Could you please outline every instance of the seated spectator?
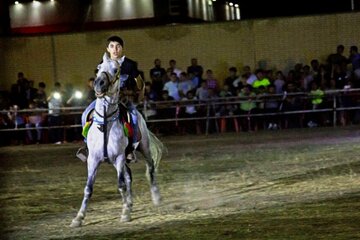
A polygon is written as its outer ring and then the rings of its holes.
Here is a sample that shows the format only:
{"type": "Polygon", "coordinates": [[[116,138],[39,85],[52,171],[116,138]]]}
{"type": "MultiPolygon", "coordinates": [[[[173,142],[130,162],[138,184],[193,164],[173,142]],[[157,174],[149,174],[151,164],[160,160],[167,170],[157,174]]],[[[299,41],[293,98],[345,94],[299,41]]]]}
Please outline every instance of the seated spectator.
{"type": "Polygon", "coordinates": [[[276,94],[282,94],[284,90],[283,88],[285,83],[285,77],[282,71],[277,71],[276,74],[276,79],[274,81],[275,88],[276,90],[276,94]]]}
{"type": "Polygon", "coordinates": [[[194,89],[193,82],[189,79],[187,74],[186,72],[182,72],[180,75],[178,87],[179,93],[181,98],[182,98],[186,97],[187,93],[188,92],[193,90],[194,89]]]}
{"type": "MultiPolygon", "coordinates": [[[[181,99],[184,103],[185,105],[183,110],[182,108],[182,117],[187,118],[194,118],[198,117],[198,106],[196,106],[197,102],[197,99],[193,91],[188,91],[185,97],[181,99]]],[[[199,122],[199,120],[192,120],[188,121],[183,121],[179,124],[183,127],[180,128],[182,132],[183,133],[187,132],[188,133],[193,133],[200,134],[201,132],[199,122]]]]}
{"type": "Polygon", "coordinates": [[[208,99],[208,97],[209,95],[207,86],[206,81],[202,81],[201,84],[202,85],[198,88],[196,90],[195,96],[200,100],[204,100],[208,99]]]}
{"type": "MultiPolygon", "coordinates": [[[[152,83],[148,82],[145,82],[145,91],[143,103],[143,107],[142,112],[146,120],[150,120],[158,118],[157,117],[157,113],[156,102],[158,99],[157,93],[156,92],[152,87],[152,83]]],[[[149,130],[150,129],[154,131],[157,132],[158,130],[156,126],[156,123],[148,123],[149,130]]]]}
{"type": "Polygon", "coordinates": [[[252,91],[252,87],[249,85],[245,85],[244,87],[238,95],[239,96],[241,101],[239,107],[239,113],[240,115],[244,115],[247,117],[240,117],[240,124],[243,131],[254,131],[255,129],[256,123],[255,118],[251,118],[249,114],[256,113],[256,94],[252,91]]]}
{"type": "Polygon", "coordinates": [[[165,90],[166,91],[170,97],[171,96],[174,100],[179,101],[180,99],[179,91],[178,84],[179,86],[177,75],[175,73],[171,73],[170,77],[170,81],[166,82],[163,89],[163,95],[165,90]]]}
{"type": "Polygon", "coordinates": [[[177,111],[174,102],[175,99],[171,96],[169,95],[168,91],[164,90],[163,90],[162,94],[159,100],[160,102],[157,103],[157,110],[158,118],[161,119],[170,119],[169,121],[161,122],[159,125],[159,132],[163,134],[171,134],[175,132],[175,127],[173,119],[177,118],[177,111]]]}
{"type": "Polygon", "coordinates": [[[210,89],[214,90],[215,93],[217,93],[218,89],[218,85],[217,80],[214,76],[213,71],[210,69],[209,68],[206,72],[206,78],[205,80],[207,84],[207,88],[210,89]]]}
{"type": "Polygon", "coordinates": [[[230,67],[228,70],[228,76],[224,81],[224,85],[227,85],[229,89],[232,93],[232,95],[235,95],[236,93],[236,87],[234,83],[234,82],[237,78],[238,80],[237,69],[236,67],[230,67]]]}

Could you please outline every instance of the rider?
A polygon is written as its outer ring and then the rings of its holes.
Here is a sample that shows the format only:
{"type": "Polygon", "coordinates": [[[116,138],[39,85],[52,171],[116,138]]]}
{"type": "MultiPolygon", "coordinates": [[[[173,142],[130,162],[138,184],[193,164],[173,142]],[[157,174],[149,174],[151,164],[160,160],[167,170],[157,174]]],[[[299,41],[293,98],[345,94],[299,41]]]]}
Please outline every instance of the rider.
{"type": "MultiPolygon", "coordinates": [[[[118,36],[111,36],[107,41],[106,49],[111,59],[116,61],[121,65],[120,75],[121,87],[122,95],[125,95],[122,102],[126,105],[131,116],[131,123],[133,130],[133,135],[132,142],[133,143],[129,144],[130,150],[126,157],[130,161],[136,161],[135,150],[138,143],[137,134],[138,136],[138,123],[136,107],[131,96],[137,94],[139,99],[143,96],[144,88],[144,82],[137,68],[137,63],[134,61],[126,57],[123,53],[124,41],[118,36]],[[125,96],[128,94],[130,96],[125,96]]],[[[85,110],[82,115],[82,126],[84,127],[88,115],[95,107],[95,99],[85,110]]],[[[78,150],[76,156],[85,162],[87,158],[87,147],[83,147],[78,150]]]]}

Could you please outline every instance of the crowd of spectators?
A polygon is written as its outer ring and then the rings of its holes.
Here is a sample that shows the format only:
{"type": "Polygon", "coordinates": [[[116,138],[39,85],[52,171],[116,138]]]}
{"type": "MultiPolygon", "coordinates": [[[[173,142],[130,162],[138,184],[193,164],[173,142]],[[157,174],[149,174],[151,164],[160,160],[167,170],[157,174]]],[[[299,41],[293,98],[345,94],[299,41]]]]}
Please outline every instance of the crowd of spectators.
{"type": "MultiPolygon", "coordinates": [[[[349,89],[360,88],[360,55],[356,46],[350,46],[349,55],[345,56],[345,49],[344,45],[338,45],[335,53],[330,54],[324,63],[315,58],[309,63],[298,63],[285,74],[281,70],[259,69],[252,70],[250,66],[244,66],[239,70],[235,67],[230,67],[226,79],[218,79],[212,69],[204,69],[198,62],[197,58],[192,58],[189,66],[185,69],[178,68],[174,59],[170,60],[167,68],[162,67],[160,59],[154,59],[154,66],[149,72],[151,80],[146,81],[145,98],[143,102],[138,105],[148,122],[150,128],[158,134],[179,134],[190,133],[199,134],[205,131],[215,132],[228,130],[245,131],[255,131],[259,129],[274,129],[297,127],[313,127],[333,124],[331,114],[327,112],[309,112],[305,114],[276,114],[282,112],[309,110],[333,107],[333,99],[328,93],[334,90],[345,90],[335,98],[337,107],[345,107],[358,106],[359,96],[349,89]],[[205,121],[206,117],[211,117],[211,121],[205,121]],[[183,119],[192,119],[187,122],[183,119]]],[[[87,106],[95,97],[92,87],[94,78],[89,78],[86,96],[80,97],[70,84],[64,87],[59,82],[55,83],[48,97],[45,83],[39,82],[36,89],[33,81],[26,79],[23,73],[19,71],[17,83],[13,84],[10,91],[2,91],[0,95],[0,107],[3,111],[0,115],[0,129],[11,129],[28,128],[28,131],[0,131],[0,134],[8,134],[12,137],[2,137],[2,144],[40,143],[45,141],[44,136],[43,126],[47,126],[49,130],[47,141],[58,144],[64,141],[81,140],[81,128],[60,128],[56,126],[80,124],[81,107],[87,106]],[[63,107],[79,107],[78,112],[70,111],[63,107]]],[[[339,124],[357,123],[359,119],[357,110],[339,112],[339,124]]]]}

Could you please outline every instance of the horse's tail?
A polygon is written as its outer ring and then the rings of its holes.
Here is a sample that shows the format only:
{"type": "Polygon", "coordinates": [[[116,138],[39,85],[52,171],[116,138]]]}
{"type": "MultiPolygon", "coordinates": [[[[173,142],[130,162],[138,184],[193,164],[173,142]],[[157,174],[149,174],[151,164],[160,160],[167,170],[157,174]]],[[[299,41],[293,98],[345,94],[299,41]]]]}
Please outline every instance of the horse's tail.
{"type": "Polygon", "coordinates": [[[151,156],[154,162],[155,169],[157,169],[159,165],[164,151],[167,151],[166,147],[164,145],[156,136],[156,135],[149,130],[148,131],[149,135],[149,139],[150,145],[151,156]]]}

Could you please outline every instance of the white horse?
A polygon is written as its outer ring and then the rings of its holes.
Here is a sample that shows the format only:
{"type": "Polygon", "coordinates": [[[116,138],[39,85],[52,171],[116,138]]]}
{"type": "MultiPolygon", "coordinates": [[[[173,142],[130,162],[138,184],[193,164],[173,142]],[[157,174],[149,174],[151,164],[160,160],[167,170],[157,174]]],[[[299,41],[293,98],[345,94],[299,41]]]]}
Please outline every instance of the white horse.
{"type": "MultiPolygon", "coordinates": [[[[131,220],[132,200],[131,184],[132,180],[131,171],[126,162],[125,150],[129,141],[127,136],[125,136],[123,123],[119,120],[120,110],[119,106],[120,84],[120,67],[117,61],[111,60],[105,52],[94,83],[94,89],[97,97],[95,107],[94,120],[88,132],[87,141],[89,152],[87,161],[88,175],[81,207],[76,216],[71,223],[70,227],[78,227],[82,225],[85,217],[89,201],[93,192],[93,186],[95,181],[97,170],[101,162],[106,161],[110,163],[116,168],[118,180],[118,188],[122,198],[123,209],[122,207],[121,221],[126,222],[131,220]]],[[[149,181],[152,200],[154,205],[160,204],[161,199],[159,190],[155,178],[155,172],[162,156],[163,146],[159,139],[153,133],[148,130],[145,120],[141,114],[137,111],[139,128],[142,137],[137,148],[144,156],[146,163],[146,173],[149,181]]]]}

